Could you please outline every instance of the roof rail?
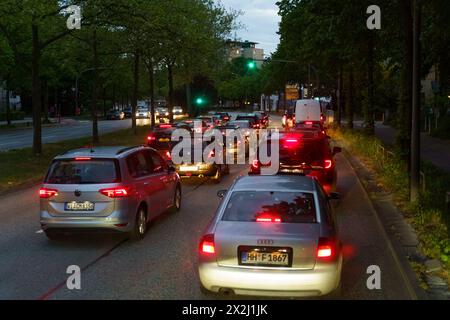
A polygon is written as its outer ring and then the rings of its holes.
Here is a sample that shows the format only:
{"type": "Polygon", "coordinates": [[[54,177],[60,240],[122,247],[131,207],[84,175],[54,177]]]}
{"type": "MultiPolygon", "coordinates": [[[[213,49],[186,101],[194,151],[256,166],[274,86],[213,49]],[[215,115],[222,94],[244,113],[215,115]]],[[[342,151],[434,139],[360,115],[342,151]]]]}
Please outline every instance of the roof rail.
{"type": "Polygon", "coordinates": [[[127,151],[131,150],[135,148],[146,147],[146,145],[142,144],[140,145],[132,146],[123,148],[117,151],[116,154],[117,155],[121,154],[127,151]]]}
{"type": "Polygon", "coordinates": [[[63,155],[64,155],[71,151],[82,149],[90,149],[91,154],[92,153],[96,151],[94,149],[95,147],[93,146],[83,146],[81,147],[73,149],[75,148],[73,148],[65,151],[59,154],[60,156],[63,155]]]}

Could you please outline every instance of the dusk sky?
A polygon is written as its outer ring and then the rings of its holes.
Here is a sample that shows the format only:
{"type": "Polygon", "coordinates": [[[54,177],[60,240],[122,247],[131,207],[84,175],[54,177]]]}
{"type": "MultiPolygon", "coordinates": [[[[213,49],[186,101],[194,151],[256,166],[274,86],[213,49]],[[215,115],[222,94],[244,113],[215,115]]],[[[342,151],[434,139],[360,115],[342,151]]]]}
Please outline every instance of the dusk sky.
{"type": "Polygon", "coordinates": [[[215,0],[221,3],[227,9],[233,9],[242,11],[244,13],[237,19],[245,26],[236,32],[237,37],[243,40],[247,40],[260,43],[257,47],[263,48],[265,54],[274,53],[279,42],[279,37],[276,33],[278,30],[278,25],[280,18],[277,13],[279,11],[275,0],[215,0]]]}

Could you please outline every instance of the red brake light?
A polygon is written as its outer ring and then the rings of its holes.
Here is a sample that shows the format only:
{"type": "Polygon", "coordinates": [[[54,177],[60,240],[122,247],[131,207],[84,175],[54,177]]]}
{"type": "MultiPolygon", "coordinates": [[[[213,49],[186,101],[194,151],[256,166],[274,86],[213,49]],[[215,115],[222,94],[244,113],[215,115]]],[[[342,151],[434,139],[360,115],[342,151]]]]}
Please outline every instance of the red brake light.
{"type": "Polygon", "coordinates": [[[163,128],[170,128],[173,126],[169,124],[163,124],[158,127],[163,128]]]}
{"type": "Polygon", "coordinates": [[[330,160],[326,160],[324,161],[325,165],[325,169],[330,169],[332,165],[332,161],[330,160]]]}
{"type": "Polygon", "coordinates": [[[76,157],[75,160],[78,161],[86,161],[91,160],[91,157],[76,157]]]}
{"type": "Polygon", "coordinates": [[[121,187],[115,187],[117,188],[112,188],[100,189],[99,192],[104,195],[111,198],[127,197],[129,195],[130,191],[130,189],[129,188],[121,187]]]}
{"type": "Polygon", "coordinates": [[[314,123],[311,121],[306,121],[305,124],[307,125],[311,125],[314,123]]]}
{"type": "Polygon", "coordinates": [[[156,137],[151,135],[150,134],[147,138],[148,141],[155,141],[156,139],[156,137]]]}
{"type": "Polygon", "coordinates": [[[330,258],[334,256],[335,252],[335,247],[333,243],[329,240],[324,238],[320,238],[319,241],[317,251],[317,258],[330,258]]]}
{"type": "Polygon", "coordinates": [[[252,161],[252,166],[254,169],[258,169],[260,165],[260,164],[259,160],[256,159],[252,161]]]}
{"type": "Polygon", "coordinates": [[[278,223],[282,221],[281,220],[279,217],[275,217],[270,215],[262,215],[255,220],[258,222],[269,222],[274,223],[274,222],[278,223]]]}
{"type": "Polygon", "coordinates": [[[331,257],[332,253],[332,249],[331,246],[322,246],[318,248],[317,257],[322,258],[327,257],[331,257]]]}
{"type": "Polygon", "coordinates": [[[54,189],[44,188],[40,188],[39,192],[40,198],[50,198],[50,197],[58,195],[58,190],[54,189]]]}
{"type": "Polygon", "coordinates": [[[214,240],[214,236],[213,234],[210,234],[203,236],[200,242],[200,252],[206,254],[215,254],[215,247],[214,240]]]}

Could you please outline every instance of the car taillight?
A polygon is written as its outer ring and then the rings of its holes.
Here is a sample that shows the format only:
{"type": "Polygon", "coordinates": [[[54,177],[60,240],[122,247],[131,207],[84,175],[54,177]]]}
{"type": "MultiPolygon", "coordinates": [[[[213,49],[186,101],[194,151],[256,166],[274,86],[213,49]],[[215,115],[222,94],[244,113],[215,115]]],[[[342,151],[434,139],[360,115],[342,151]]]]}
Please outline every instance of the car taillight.
{"type": "Polygon", "coordinates": [[[214,239],[214,235],[212,234],[208,234],[203,236],[200,242],[200,252],[204,254],[215,254],[215,248],[214,239]]]}
{"type": "Polygon", "coordinates": [[[169,124],[163,124],[158,127],[163,128],[170,128],[173,126],[169,124]]]}
{"type": "Polygon", "coordinates": [[[127,197],[130,193],[130,188],[124,187],[118,187],[114,188],[110,188],[100,189],[99,192],[104,195],[111,198],[127,197]]]}
{"type": "Polygon", "coordinates": [[[263,215],[265,216],[261,216],[256,219],[257,222],[265,222],[276,223],[280,223],[281,221],[282,220],[278,217],[267,215],[263,215]]]}
{"type": "Polygon", "coordinates": [[[330,160],[325,160],[324,163],[324,168],[326,169],[330,169],[332,166],[332,161],[330,160]]]}
{"type": "Polygon", "coordinates": [[[224,120],[227,121],[231,118],[228,117],[224,117],[224,120]]]}
{"type": "Polygon", "coordinates": [[[147,139],[149,142],[157,140],[156,139],[156,137],[151,135],[150,134],[147,138],[147,139]]]}
{"type": "Polygon", "coordinates": [[[311,125],[314,123],[311,121],[306,121],[305,124],[307,125],[311,125]]]}
{"type": "Polygon", "coordinates": [[[320,238],[318,243],[317,254],[317,258],[330,258],[334,256],[335,252],[335,246],[331,240],[324,238],[320,238]]]}
{"type": "Polygon", "coordinates": [[[58,190],[54,189],[44,188],[40,188],[39,191],[40,198],[45,198],[43,199],[49,198],[53,196],[54,196],[58,195],[58,190]]]}
{"type": "Polygon", "coordinates": [[[91,160],[91,157],[76,157],[75,160],[78,161],[87,161],[91,160]]]}
{"type": "Polygon", "coordinates": [[[257,161],[256,159],[252,161],[252,168],[257,169],[260,167],[260,163],[258,159],[257,161]]]}

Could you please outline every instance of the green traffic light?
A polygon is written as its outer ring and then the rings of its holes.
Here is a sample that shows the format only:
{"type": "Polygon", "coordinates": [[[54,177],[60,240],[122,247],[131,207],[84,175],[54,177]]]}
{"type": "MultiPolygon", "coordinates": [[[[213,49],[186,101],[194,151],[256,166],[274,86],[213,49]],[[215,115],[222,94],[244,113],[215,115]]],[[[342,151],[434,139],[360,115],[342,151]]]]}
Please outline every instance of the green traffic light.
{"type": "Polygon", "coordinates": [[[196,99],[196,104],[201,105],[199,104],[203,104],[204,100],[203,99],[199,97],[199,98],[196,99]]]}
{"type": "Polygon", "coordinates": [[[248,67],[249,69],[253,69],[257,66],[256,65],[254,61],[250,61],[249,63],[248,61],[248,67]]]}

